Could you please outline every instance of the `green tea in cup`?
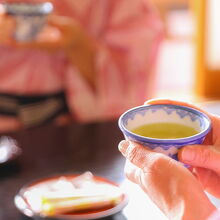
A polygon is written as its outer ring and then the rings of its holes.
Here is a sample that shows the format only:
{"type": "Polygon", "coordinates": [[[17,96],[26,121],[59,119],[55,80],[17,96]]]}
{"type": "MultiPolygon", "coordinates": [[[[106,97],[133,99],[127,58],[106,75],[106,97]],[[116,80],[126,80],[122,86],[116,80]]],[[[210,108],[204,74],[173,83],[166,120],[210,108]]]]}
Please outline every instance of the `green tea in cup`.
{"type": "Polygon", "coordinates": [[[187,137],[192,136],[198,133],[199,132],[195,129],[189,126],[181,124],[175,123],[171,123],[165,122],[163,123],[154,123],[142,125],[135,128],[131,130],[134,133],[145,137],[163,139],[172,139],[183,138],[187,137]]]}

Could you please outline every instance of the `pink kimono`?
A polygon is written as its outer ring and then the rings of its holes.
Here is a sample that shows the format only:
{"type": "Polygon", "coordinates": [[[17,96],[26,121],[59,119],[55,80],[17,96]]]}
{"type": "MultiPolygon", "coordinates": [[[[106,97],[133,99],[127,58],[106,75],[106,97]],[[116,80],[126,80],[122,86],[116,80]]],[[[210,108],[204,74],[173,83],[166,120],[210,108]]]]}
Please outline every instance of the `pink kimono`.
{"type": "MultiPolygon", "coordinates": [[[[61,0],[53,0],[54,7],[57,14],[72,17],[80,22],[88,34],[99,46],[96,51],[97,89],[96,93],[93,92],[78,72],[77,68],[68,64],[63,53],[50,54],[44,51],[36,50],[26,50],[11,48],[4,46],[0,46],[0,94],[13,94],[17,96],[24,96],[54,94],[64,90],[69,110],[74,117],[80,121],[84,122],[100,120],[106,120],[118,117],[123,112],[129,108],[143,104],[144,101],[152,96],[155,75],[152,70],[154,65],[162,35],[162,28],[161,23],[156,13],[147,0],[61,0]]],[[[0,99],[0,110],[1,108],[1,97],[0,99]]]]}

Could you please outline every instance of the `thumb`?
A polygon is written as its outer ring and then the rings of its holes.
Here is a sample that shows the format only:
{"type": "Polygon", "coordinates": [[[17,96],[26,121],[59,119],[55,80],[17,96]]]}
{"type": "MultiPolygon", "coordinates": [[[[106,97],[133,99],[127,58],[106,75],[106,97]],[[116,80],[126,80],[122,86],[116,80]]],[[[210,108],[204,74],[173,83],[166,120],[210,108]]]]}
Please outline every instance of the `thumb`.
{"type": "Polygon", "coordinates": [[[220,174],[220,151],[217,150],[214,146],[204,145],[193,145],[184,147],[179,151],[178,156],[180,161],[184,163],[186,163],[192,166],[206,168],[211,170],[219,174],[220,174]]]}

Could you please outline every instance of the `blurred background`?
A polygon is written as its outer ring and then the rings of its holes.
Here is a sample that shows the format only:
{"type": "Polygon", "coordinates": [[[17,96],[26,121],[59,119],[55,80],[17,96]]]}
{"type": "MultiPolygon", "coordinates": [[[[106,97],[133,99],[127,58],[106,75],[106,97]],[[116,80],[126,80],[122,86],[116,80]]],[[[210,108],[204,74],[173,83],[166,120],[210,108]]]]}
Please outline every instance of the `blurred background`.
{"type": "MultiPolygon", "coordinates": [[[[18,215],[13,204],[13,198],[18,189],[30,180],[60,172],[81,172],[88,169],[119,182],[123,179],[123,159],[117,150],[117,144],[122,137],[117,124],[118,117],[129,108],[141,105],[148,99],[157,98],[167,98],[185,101],[200,105],[205,109],[213,113],[220,114],[220,40],[219,16],[220,0],[82,0],[78,1],[70,0],[0,0],[0,134],[12,135],[18,142],[21,147],[22,151],[14,149],[14,141],[2,145],[0,140],[0,165],[15,158],[20,155],[19,166],[15,163],[15,171],[8,175],[8,166],[2,174],[0,194],[5,200],[0,201],[0,220],[19,219],[14,217],[18,215]],[[10,155],[10,145],[15,156],[10,155]],[[37,5],[42,2],[47,4],[37,5]]],[[[137,219],[137,214],[142,215],[144,202],[138,203],[135,198],[133,204],[140,212],[133,212],[134,208],[126,209],[132,219],[137,219]]],[[[154,219],[156,213],[153,204],[149,204],[148,214],[152,213],[154,219]]],[[[140,193],[128,189],[131,193],[138,197],[140,193]]],[[[146,219],[146,216],[138,216],[138,219],[146,219]]]]}
{"type": "Polygon", "coordinates": [[[163,1],[155,1],[162,15],[165,25],[165,38],[162,44],[160,52],[158,56],[158,61],[156,69],[158,79],[157,82],[157,97],[166,96],[172,98],[183,99],[195,102],[217,101],[220,95],[219,80],[219,44],[218,39],[219,34],[218,19],[219,21],[217,10],[220,8],[219,1],[209,0],[196,1],[198,0],[182,1],[167,0],[163,1]]]}
{"type": "MultiPolygon", "coordinates": [[[[219,77],[220,72],[219,45],[218,10],[220,6],[218,0],[157,0],[132,2],[133,8],[129,7],[123,1],[115,3],[106,3],[104,8],[98,1],[94,10],[88,0],[78,5],[68,0],[62,2],[51,0],[53,9],[48,9],[48,14],[52,14],[52,32],[46,30],[42,21],[35,19],[30,20],[30,14],[36,13],[36,8],[23,11],[17,8],[7,8],[9,16],[16,20],[16,28],[20,28],[20,32],[12,35],[16,38],[12,45],[7,36],[0,41],[2,58],[0,68],[2,78],[0,87],[1,103],[1,113],[4,112],[3,116],[13,116],[11,124],[6,130],[23,127],[32,127],[56,119],[61,115],[64,122],[59,124],[73,121],[88,122],[116,119],[127,109],[142,104],[145,100],[153,98],[168,98],[199,103],[214,104],[216,109],[220,95],[219,77]],[[32,29],[39,35],[36,39],[24,36],[24,32],[34,34],[32,29]],[[62,102],[62,106],[58,104],[44,103],[51,101],[51,97],[62,102]],[[47,117],[42,109],[53,108],[47,117]],[[67,19],[63,24],[59,23],[59,16],[63,16],[67,19]],[[40,120],[36,116],[36,112],[44,119],[40,120]],[[74,44],[78,45],[73,49],[68,49],[74,44]],[[88,15],[92,19],[85,19],[88,15]],[[10,113],[4,110],[8,108],[10,113]],[[14,77],[4,77],[5,75],[14,77]],[[54,105],[58,105],[55,110],[54,105]],[[107,20],[100,23],[103,19],[107,20]],[[60,40],[56,41],[60,36],[60,40]]],[[[12,32],[16,30],[1,17],[0,21],[1,37],[11,28],[12,32]]],[[[22,1],[0,1],[3,5],[7,3],[22,3],[22,1]]],[[[41,3],[46,1],[23,1],[23,3],[41,3]]],[[[5,122],[0,131],[7,127],[5,122]]],[[[50,29],[50,21],[46,24],[50,29]]]]}
{"type": "Polygon", "coordinates": [[[156,87],[156,97],[165,97],[177,99],[183,99],[193,101],[198,98],[195,88],[196,77],[195,72],[195,15],[192,9],[192,1],[186,0],[180,0],[182,1],[174,0],[161,1],[157,0],[159,1],[155,1],[157,7],[159,11],[165,27],[165,35],[159,53],[155,72],[157,76],[156,87]]]}

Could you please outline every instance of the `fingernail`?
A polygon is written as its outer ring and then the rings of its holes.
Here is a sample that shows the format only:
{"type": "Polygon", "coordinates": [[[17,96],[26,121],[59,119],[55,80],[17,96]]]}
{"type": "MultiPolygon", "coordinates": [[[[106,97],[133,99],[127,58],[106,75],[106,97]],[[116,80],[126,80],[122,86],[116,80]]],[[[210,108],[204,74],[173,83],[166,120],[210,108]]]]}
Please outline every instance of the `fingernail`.
{"type": "Polygon", "coordinates": [[[180,154],[180,160],[187,162],[190,162],[195,160],[196,155],[194,149],[193,149],[189,147],[184,147],[186,148],[181,149],[180,154]]]}
{"type": "Polygon", "coordinates": [[[125,140],[124,140],[120,142],[118,147],[120,152],[125,153],[129,145],[129,141],[125,140]]]}

